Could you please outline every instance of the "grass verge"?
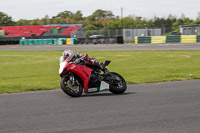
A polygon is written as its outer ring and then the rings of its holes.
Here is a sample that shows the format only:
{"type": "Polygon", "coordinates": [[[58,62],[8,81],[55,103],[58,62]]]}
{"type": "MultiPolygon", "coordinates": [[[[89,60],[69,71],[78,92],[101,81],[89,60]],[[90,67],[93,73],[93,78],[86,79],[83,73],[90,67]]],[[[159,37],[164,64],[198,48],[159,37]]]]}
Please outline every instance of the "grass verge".
{"type": "MultiPolygon", "coordinates": [[[[128,84],[141,83],[158,82],[178,80],[199,79],[200,77],[200,51],[88,51],[84,53],[86,53],[100,61],[109,60],[113,61],[108,67],[110,71],[113,71],[121,74],[126,80],[128,84]]],[[[59,62],[59,58],[63,52],[60,51],[0,51],[0,93],[20,92],[24,91],[45,90],[60,88],[59,84],[60,82],[60,78],[58,74],[59,62]]]]}

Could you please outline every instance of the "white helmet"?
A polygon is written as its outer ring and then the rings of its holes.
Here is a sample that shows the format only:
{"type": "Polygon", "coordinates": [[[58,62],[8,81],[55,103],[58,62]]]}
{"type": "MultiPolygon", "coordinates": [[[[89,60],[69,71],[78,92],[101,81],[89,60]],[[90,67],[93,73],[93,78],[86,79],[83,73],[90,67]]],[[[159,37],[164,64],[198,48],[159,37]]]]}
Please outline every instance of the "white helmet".
{"type": "Polygon", "coordinates": [[[69,50],[65,50],[63,53],[63,56],[64,60],[71,61],[73,58],[75,56],[73,51],[69,50]]]}

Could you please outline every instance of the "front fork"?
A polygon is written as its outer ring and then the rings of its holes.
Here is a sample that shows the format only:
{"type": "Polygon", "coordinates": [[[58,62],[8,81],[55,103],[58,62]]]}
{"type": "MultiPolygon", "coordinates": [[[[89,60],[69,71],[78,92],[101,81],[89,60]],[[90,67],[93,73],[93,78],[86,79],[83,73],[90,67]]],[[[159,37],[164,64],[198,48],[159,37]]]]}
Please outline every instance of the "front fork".
{"type": "MultiPolygon", "coordinates": [[[[71,81],[72,85],[73,86],[77,85],[77,83],[75,77],[73,73],[69,73],[69,80],[71,81]]],[[[79,84],[78,83],[78,85],[79,85],[79,84]]]]}

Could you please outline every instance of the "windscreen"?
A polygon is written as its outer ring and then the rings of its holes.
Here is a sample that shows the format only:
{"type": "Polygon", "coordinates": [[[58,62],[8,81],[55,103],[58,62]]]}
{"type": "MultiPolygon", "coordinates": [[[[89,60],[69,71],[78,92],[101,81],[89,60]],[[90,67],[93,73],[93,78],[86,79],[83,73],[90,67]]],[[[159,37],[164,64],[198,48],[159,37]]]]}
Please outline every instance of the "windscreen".
{"type": "Polygon", "coordinates": [[[64,57],[62,55],[59,60],[60,64],[62,62],[64,62],[64,57]]]}

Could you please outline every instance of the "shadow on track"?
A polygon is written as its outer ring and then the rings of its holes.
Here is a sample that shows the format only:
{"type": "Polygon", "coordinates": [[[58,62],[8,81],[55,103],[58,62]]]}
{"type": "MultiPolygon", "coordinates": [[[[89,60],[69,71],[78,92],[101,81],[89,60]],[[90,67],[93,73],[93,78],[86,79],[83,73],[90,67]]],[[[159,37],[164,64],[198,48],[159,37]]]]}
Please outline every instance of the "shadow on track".
{"type": "Polygon", "coordinates": [[[85,94],[80,97],[94,97],[107,96],[123,96],[137,93],[135,92],[125,92],[127,93],[120,94],[106,93],[97,93],[85,94]]]}

